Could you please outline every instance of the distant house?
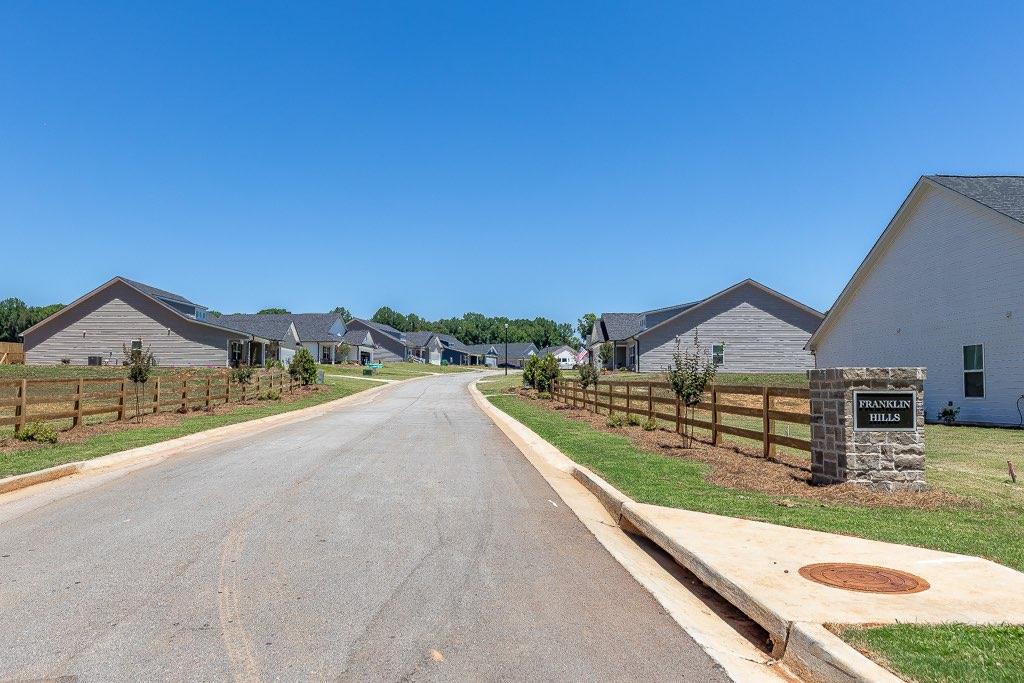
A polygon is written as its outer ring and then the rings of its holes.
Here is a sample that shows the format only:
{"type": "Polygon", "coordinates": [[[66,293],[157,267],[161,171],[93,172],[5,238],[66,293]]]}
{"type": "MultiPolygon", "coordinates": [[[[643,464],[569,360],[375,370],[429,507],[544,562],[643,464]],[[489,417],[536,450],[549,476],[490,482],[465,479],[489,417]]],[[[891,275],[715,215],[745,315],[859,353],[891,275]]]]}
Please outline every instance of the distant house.
{"type": "Polygon", "coordinates": [[[415,360],[430,364],[439,365],[443,363],[454,365],[486,365],[485,350],[476,349],[481,345],[467,346],[452,335],[432,332],[402,332],[388,325],[364,319],[354,319],[349,322],[349,329],[365,330],[371,332],[376,346],[376,358],[384,362],[415,360]]]}
{"type": "Polygon", "coordinates": [[[471,365],[483,365],[487,367],[497,367],[498,359],[498,353],[494,344],[472,344],[467,346],[471,353],[471,365]]]}
{"type": "Polygon", "coordinates": [[[123,349],[150,349],[158,365],[176,367],[226,367],[243,363],[263,363],[271,340],[222,325],[206,316],[206,308],[180,295],[118,276],[108,281],[42,321],[22,332],[27,365],[56,365],[66,360],[73,365],[120,365],[124,356],[123,349]]]}
{"type": "Polygon", "coordinates": [[[595,323],[588,341],[592,362],[600,363],[600,347],[609,342],[613,349],[612,358],[604,365],[610,369],[625,368],[641,372],[662,372],[671,364],[676,348],[691,348],[695,331],[721,372],[731,373],[752,372],[760,373],[804,371],[814,367],[814,359],[804,346],[823,318],[823,314],[753,280],[747,279],[702,300],[636,313],[604,313],[595,323]]]}
{"type": "Polygon", "coordinates": [[[499,367],[522,368],[527,358],[538,354],[537,346],[531,342],[525,343],[516,342],[507,344],[507,357],[506,354],[506,345],[503,341],[493,345],[498,352],[497,363],[499,367]]]}
{"type": "Polygon", "coordinates": [[[1021,420],[1017,405],[1024,406],[1024,279],[1024,176],[921,176],[850,280],[809,342],[818,367],[870,367],[925,366],[925,418],[936,421],[940,409],[950,403],[960,408],[958,422],[1017,426],[1021,420]]]}
{"type": "Polygon", "coordinates": [[[338,358],[339,361],[344,360],[355,362],[364,365],[375,361],[375,352],[376,346],[374,338],[370,332],[366,330],[361,330],[349,329],[342,338],[342,344],[347,345],[349,350],[345,358],[338,358]]]}
{"type": "Polygon", "coordinates": [[[338,348],[344,341],[344,336],[348,330],[345,323],[339,314],[301,313],[303,314],[288,314],[297,331],[301,345],[307,349],[319,363],[331,364],[345,360],[339,357],[338,348]]]}
{"type": "Polygon", "coordinates": [[[287,365],[301,345],[298,334],[290,314],[234,314],[223,315],[215,319],[219,325],[240,331],[269,341],[266,353],[266,359],[275,359],[287,365]]]}
{"type": "Polygon", "coordinates": [[[560,346],[548,347],[540,350],[538,356],[543,359],[549,354],[553,355],[558,362],[560,369],[571,369],[576,367],[576,351],[566,344],[560,346]]]}
{"type": "Polygon", "coordinates": [[[371,333],[375,344],[375,360],[383,362],[396,362],[409,360],[411,355],[410,349],[404,338],[404,333],[388,325],[363,319],[353,318],[347,325],[349,330],[363,330],[371,333]]]}

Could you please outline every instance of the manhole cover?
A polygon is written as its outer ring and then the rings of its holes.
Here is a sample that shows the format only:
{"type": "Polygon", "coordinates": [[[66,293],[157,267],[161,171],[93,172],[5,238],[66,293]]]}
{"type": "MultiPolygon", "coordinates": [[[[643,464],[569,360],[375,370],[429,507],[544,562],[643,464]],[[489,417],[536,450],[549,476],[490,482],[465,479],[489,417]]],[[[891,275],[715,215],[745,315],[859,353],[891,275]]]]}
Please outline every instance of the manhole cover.
{"type": "Polygon", "coordinates": [[[800,575],[809,580],[826,585],[847,590],[875,593],[898,594],[910,594],[927,590],[930,586],[926,579],[898,570],[876,566],[847,563],[822,563],[805,566],[799,569],[800,575]]]}

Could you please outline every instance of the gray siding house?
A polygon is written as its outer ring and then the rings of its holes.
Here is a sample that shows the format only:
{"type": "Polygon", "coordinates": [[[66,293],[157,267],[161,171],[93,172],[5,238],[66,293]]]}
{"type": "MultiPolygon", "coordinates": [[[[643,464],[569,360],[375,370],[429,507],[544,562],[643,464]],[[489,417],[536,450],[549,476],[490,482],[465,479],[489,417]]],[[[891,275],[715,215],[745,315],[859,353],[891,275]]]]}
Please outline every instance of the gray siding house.
{"type": "Polygon", "coordinates": [[[403,333],[391,326],[362,319],[355,318],[348,322],[348,330],[363,330],[371,333],[375,344],[375,350],[374,354],[375,360],[386,363],[404,361],[409,359],[410,351],[403,338],[403,333]]]}
{"type": "Polygon", "coordinates": [[[233,314],[218,317],[213,319],[218,325],[240,331],[261,339],[267,340],[268,344],[265,355],[265,359],[275,359],[287,364],[292,358],[300,346],[298,334],[289,314],[233,314]]]}
{"type": "Polygon", "coordinates": [[[814,368],[814,358],[805,346],[823,318],[823,314],[751,279],[747,279],[703,300],[637,313],[605,313],[595,322],[588,344],[593,362],[599,363],[599,348],[608,341],[614,348],[613,358],[605,366],[612,369],[625,368],[641,372],[663,372],[672,363],[675,350],[692,348],[694,331],[722,373],[798,372],[814,368]]]}
{"type": "Polygon", "coordinates": [[[134,346],[151,349],[158,365],[176,367],[226,367],[264,349],[265,340],[206,320],[206,308],[176,294],[117,276],[22,333],[27,365],[56,365],[66,360],[75,365],[120,365],[124,356],[123,349],[134,346]]]}

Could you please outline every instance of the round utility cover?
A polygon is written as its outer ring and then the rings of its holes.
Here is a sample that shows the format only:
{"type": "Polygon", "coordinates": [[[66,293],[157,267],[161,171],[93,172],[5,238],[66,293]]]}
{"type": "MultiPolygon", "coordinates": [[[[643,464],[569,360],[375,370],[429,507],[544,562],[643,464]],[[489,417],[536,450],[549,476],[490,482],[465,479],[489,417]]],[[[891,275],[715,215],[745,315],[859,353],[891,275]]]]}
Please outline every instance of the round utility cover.
{"type": "Polygon", "coordinates": [[[848,563],[819,563],[805,566],[799,569],[800,575],[809,580],[829,586],[847,590],[872,593],[897,594],[909,594],[921,592],[930,588],[930,584],[923,578],[903,571],[877,566],[848,563]]]}

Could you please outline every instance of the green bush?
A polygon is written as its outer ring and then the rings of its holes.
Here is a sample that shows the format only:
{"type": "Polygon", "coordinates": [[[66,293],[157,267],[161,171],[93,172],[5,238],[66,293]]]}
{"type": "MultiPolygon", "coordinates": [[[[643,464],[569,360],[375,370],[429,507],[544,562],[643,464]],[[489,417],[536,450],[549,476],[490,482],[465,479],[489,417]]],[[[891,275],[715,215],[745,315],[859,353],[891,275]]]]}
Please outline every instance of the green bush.
{"type": "Polygon", "coordinates": [[[653,418],[649,418],[643,423],[642,427],[644,431],[655,431],[657,428],[657,421],[653,418]]]}
{"type": "Polygon", "coordinates": [[[942,407],[938,412],[938,417],[941,422],[948,426],[952,426],[957,420],[960,410],[960,406],[954,406],[951,400],[947,405],[942,407]]]}
{"type": "Polygon", "coordinates": [[[540,360],[534,355],[527,358],[523,367],[523,385],[527,387],[536,388],[536,376],[539,368],[540,360]]]}
{"type": "Polygon", "coordinates": [[[524,386],[530,387],[542,392],[550,392],[553,387],[555,379],[559,378],[561,373],[557,360],[552,354],[548,354],[542,359],[535,355],[529,357],[524,364],[524,376],[523,380],[524,386]]]}
{"type": "Polygon", "coordinates": [[[372,376],[378,373],[376,368],[368,367],[364,366],[362,369],[362,374],[365,376],[372,376]]]}
{"type": "Polygon", "coordinates": [[[550,392],[546,391],[539,391],[537,395],[538,398],[543,399],[551,399],[552,396],[550,392]]]}
{"type": "Polygon", "coordinates": [[[267,369],[284,369],[284,364],[279,360],[274,358],[270,358],[265,361],[264,367],[267,369]]]}
{"type": "Polygon", "coordinates": [[[240,366],[233,369],[231,373],[231,381],[241,384],[250,384],[255,370],[250,366],[240,366]]]}
{"type": "Polygon", "coordinates": [[[281,399],[281,392],[276,389],[269,389],[260,393],[257,398],[261,401],[277,401],[281,399]]]}
{"type": "Polygon", "coordinates": [[[15,436],[22,441],[32,441],[42,443],[56,443],[58,439],[58,435],[56,429],[40,422],[30,422],[15,436]]]}
{"type": "Polygon", "coordinates": [[[310,351],[304,347],[299,349],[290,361],[288,369],[290,375],[295,379],[300,381],[302,385],[308,385],[316,382],[316,363],[310,351]]]}
{"type": "Polygon", "coordinates": [[[641,426],[643,423],[643,419],[638,415],[634,414],[630,414],[627,418],[628,424],[632,426],[641,426]]]}
{"type": "Polygon", "coordinates": [[[623,427],[626,423],[625,418],[620,414],[613,414],[609,415],[606,421],[607,426],[613,428],[619,428],[623,427]]]}

